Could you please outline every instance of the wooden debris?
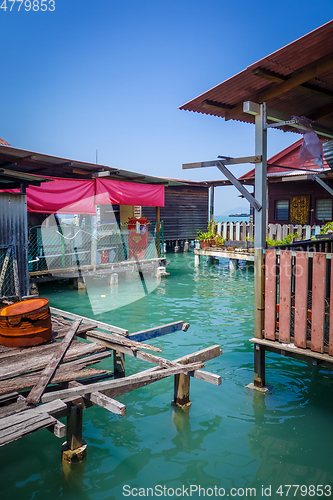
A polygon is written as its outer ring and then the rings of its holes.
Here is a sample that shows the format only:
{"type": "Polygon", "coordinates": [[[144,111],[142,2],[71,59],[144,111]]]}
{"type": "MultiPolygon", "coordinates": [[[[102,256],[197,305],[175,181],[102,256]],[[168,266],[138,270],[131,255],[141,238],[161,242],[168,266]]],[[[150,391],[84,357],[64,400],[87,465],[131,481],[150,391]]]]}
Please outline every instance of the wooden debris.
{"type": "Polygon", "coordinates": [[[71,397],[81,396],[86,393],[90,393],[102,390],[115,388],[119,387],[123,387],[127,389],[125,392],[129,392],[131,390],[131,385],[139,382],[144,384],[142,385],[147,385],[157,380],[159,380],[178,373],[187,373],[204,367],[204,364],[199,362],[187,365],[178,364],[170,368],[161,369],[157,371],[146,374],[145,371],[124,378],[113,380],[94,383],[88,386],[71,388],[44,394],[41,399],[44,402],[52,401],[55,399],[63,399],[71,397]]]}
{"type": "Polygon", "coordinates": [[[78,328],[82,320],[78,319],[74,321],[72,326],[68,332],[65,337],[58,346],[51,359],[47,365],[44,369],[37,382],[32,389],[27,398],[27,402],[30,403],[36,404],[40,402],[40,398],[53,375],[57,367],[61,361],[69,347],[78,328]]]}

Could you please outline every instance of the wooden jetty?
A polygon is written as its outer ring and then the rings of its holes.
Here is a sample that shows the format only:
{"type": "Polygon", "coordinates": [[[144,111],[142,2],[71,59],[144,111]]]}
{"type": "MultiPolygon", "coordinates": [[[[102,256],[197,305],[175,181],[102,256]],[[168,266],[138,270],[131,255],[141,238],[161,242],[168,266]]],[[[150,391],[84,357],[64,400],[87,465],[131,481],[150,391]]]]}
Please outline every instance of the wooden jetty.
{"type": "Polygon", "coordinates": [[[226,258],[230,259],[229,264],[230,269],[235,269],[237,266],[239,260],[250,262],[254,262],[254,255],[250,253],[245,249],[242,249],[239,251],[234,250],[230,251],[225,248],[212,247],[212,248],[201,249],[197,248],[194,249],[195,267],[198,267],[200,264],[200,256],[205,256],[210,259],[217,258],[226,258]]]}
{"type": "Polygon", "coordinates": [[[53,339],[49,343],[33,347],[23,348],[11,348],[0,346],[0,447],[34,432],[46,428],[59,438],[67,437],[62,449],[62,457],[65,462],[79,461],[85,456],[86,444],[82,438],[82,411],[96,404],[113,413],[125,416],[126,407],[114,398],[118,396],[170,376],[175,376],[173,404],[183,407],[190,404],[189,394],[190,376],[217,385],[221,385],[221,377],[203,370],[205,362],[222,354],[220,345],[215,345],[171,361],[160,356],[161,349],[142,342],[159,336],[187,329],[189,325],[183,321],[179,321],[131,334],[127,330],[51,307],[53,339]],[[125,377],[125,354],[154,364],[153,368],[125,377]],[[113,355],[113,371],[96,368],[95,364],[113,355]],[[66,425],[58,419],[66,417],[66,425]]]}

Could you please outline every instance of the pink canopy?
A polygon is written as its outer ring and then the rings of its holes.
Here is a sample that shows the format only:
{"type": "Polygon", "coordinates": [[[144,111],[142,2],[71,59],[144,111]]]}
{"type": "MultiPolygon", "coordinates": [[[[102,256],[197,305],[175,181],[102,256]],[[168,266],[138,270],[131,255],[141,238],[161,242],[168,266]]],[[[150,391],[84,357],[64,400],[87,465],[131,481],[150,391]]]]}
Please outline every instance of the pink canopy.
{"type": "Polygon", "coordinates": [[[164,186],[159,185],[141,184],[97,178],[96,181],[96,204],[112,204],[127,205],[150,206],[164,206],[164,186]]]}
{"type": "MultiPolygon", "coordinates": [[[[57,179],[53,178],[54,180],[43,183],[39,186],[31,186],[27,188],[27,208],[29,212],[50,213],[83,214],[96,214],[95,204],[113,204],[147,206],[164,206],[164,186],[132,183],[99,178],[90,180],[57,179]]],[[[19,188],[12,190],[5,190],[8,192],[20,192],[19,188]]]]}

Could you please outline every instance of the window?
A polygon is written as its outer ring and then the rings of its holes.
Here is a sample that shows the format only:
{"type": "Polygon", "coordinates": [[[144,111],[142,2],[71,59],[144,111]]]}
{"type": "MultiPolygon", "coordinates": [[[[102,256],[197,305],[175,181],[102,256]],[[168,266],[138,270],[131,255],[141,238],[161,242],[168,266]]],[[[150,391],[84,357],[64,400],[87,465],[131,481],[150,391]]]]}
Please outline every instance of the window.
{"type": "Polygon", "coordinates": [[[332,220],[332,199],[318,199],[316,202],[316,219],[319,220],[332,220]]]}
{"type": "Polygon", "coordinates": [[[275,203],[275,220],[288,220],[289,216],[289,200],[277,200],[275,203]]]}

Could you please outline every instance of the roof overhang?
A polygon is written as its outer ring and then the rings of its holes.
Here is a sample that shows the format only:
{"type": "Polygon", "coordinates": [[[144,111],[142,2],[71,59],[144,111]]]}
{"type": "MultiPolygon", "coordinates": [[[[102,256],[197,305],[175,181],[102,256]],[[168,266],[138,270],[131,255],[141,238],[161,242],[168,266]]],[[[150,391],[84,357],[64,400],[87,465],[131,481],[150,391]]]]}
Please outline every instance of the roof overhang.
{"type": "Polygon", "coordinates": [[[243,102],[267,103],[267,123],[287,122],[281,128],[285,131],[302,132],[297,123],[291,121],[293,116],[299,117],[304,116],[316,122],[317,127],[316,131],[325,137],[333,137],[333,20],[251,65],[241,72],[181,106],[180,109],[192,111],[222,117],[226,120],[232,119],[244,122],[254,123],[255,117],[244,110],[243,102]]]}

